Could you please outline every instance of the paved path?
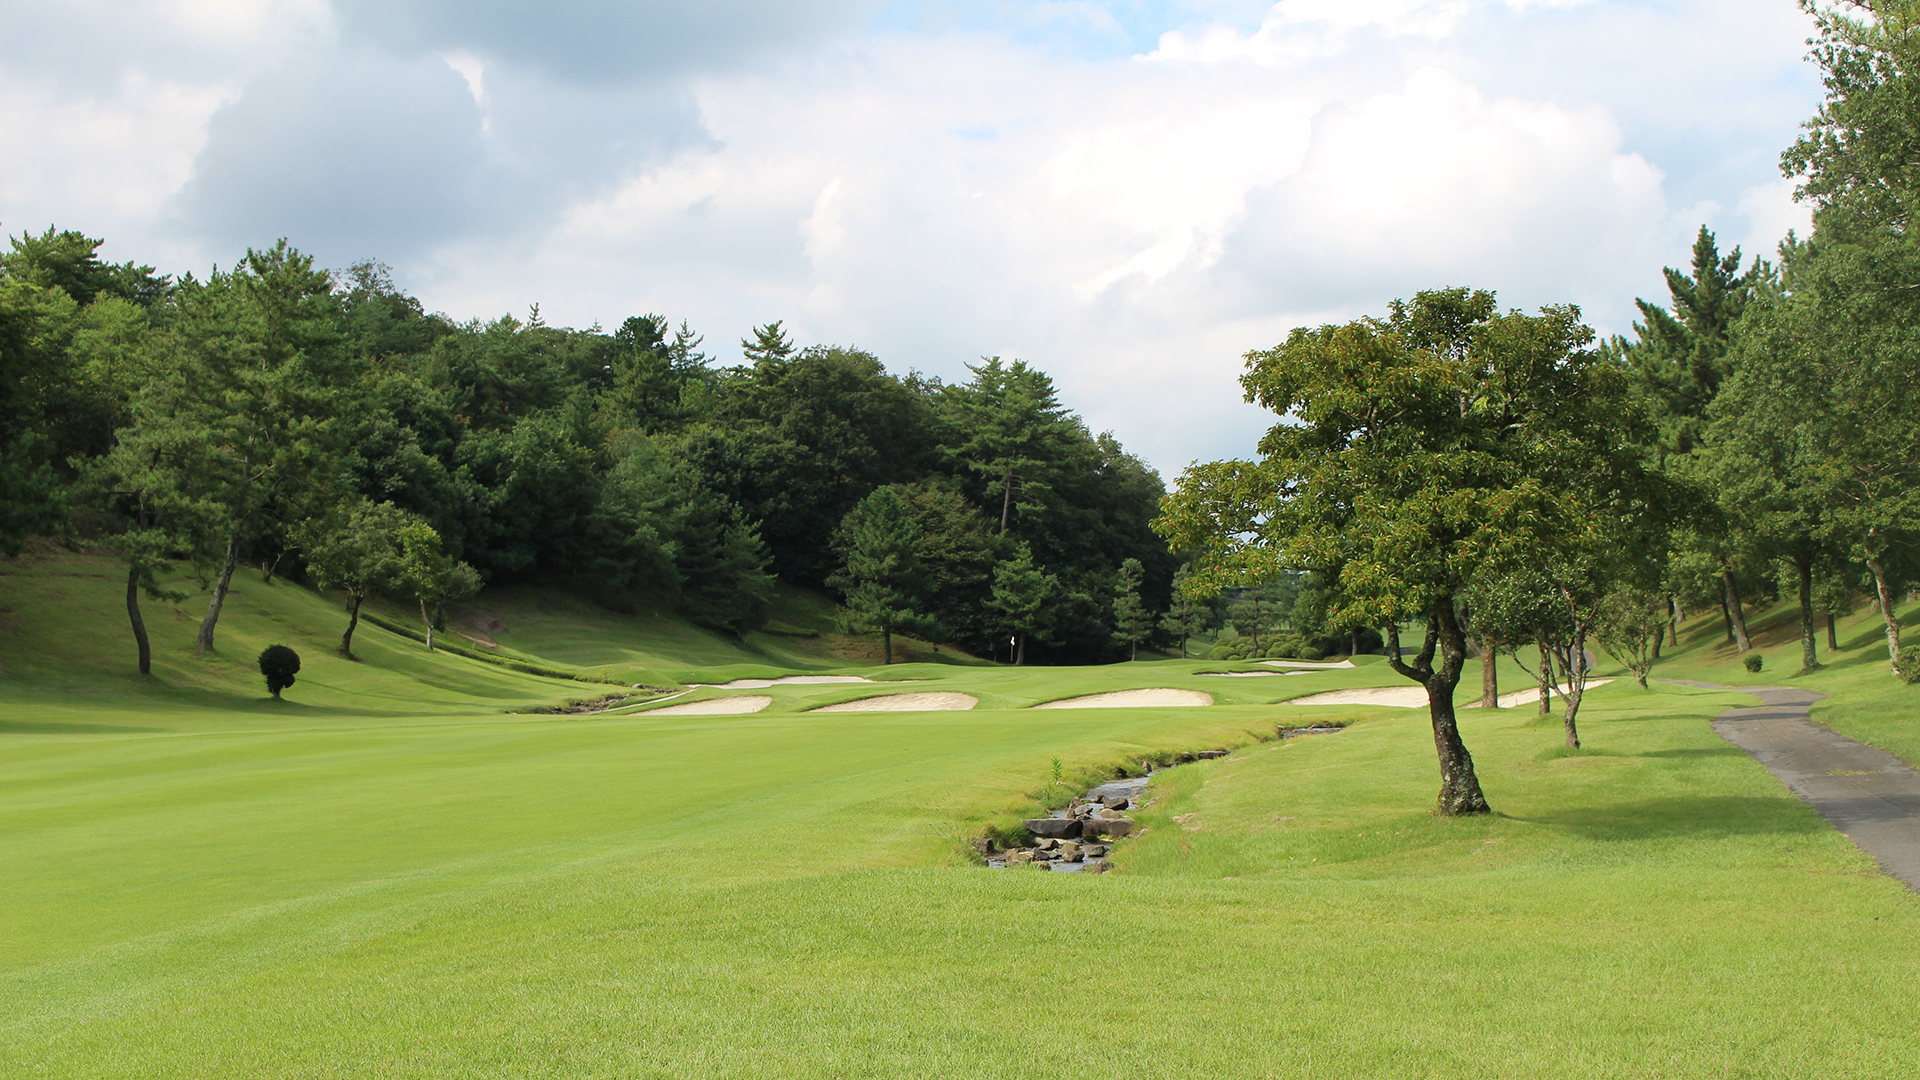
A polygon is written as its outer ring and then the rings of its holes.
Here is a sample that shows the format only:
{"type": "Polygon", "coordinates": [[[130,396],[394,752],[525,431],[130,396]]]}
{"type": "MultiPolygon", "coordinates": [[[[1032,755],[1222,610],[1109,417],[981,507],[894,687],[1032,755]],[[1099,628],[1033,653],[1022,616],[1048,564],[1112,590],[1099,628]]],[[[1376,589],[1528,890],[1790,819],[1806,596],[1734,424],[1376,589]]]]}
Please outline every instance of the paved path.
{"type": "Polygon", "coordinates": [[[1835,733],[1809,719],[1809,706],[1824,696],[1798,689],[1774,687],[1732,687],[1682,680],[1667,681],[1715,689],[1734,689],[1760,697],[1762,706],[1725,711],[1713,720],[1714,732],[1748,753],[1877,862],[1885,872],[1920,891],[1920,772],[1894,755],[1835,733]]]}

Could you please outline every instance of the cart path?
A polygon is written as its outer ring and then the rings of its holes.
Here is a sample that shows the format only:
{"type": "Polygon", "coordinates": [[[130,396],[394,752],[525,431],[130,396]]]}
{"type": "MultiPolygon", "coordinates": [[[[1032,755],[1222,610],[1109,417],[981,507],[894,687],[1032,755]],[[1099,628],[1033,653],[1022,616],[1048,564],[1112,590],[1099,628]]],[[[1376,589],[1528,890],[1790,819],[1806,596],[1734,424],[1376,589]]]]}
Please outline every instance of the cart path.
{"type": "Polygon", "coordinates": [[[1809,706],[1825,697],[1808,691],[1781,687],[1731,687],[1685,680],[1665,680],[1683,685],[1734,690],[1758,696],[1763,705],[1729,710],[1715,717],[1712,729],[1728,742],[1750,754],[1791,791],[1805,801],[1879,864],[1886,873],[1920,892],[1920,771],[1894,755],[1836,733],[1810,719],[1809,706]]]}

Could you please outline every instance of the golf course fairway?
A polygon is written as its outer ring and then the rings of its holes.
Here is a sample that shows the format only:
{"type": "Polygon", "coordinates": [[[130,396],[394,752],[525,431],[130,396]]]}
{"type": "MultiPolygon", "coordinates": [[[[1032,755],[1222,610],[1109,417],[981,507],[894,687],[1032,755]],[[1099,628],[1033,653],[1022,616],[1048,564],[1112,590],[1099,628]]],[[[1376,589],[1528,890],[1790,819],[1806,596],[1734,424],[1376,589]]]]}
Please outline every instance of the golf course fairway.
{"type": "MultiPolygon", "coordinates": [[[[335,654],[343,619],[336,602],[290,584],[245,583],[222,622],[217,657],[192,657],[193,610],[150,604],[157,674],[136,679],[112,561],[51,555],[5,564],[0,632],[0,1077],[1794,1077],[1920,1076],[1920,901],[1710,728],[1711,716],[1751,696],[1622,678],[1588,695],[1581,753],[1561,749],[1560,719],[1525,708],[1462,712],[1463,732],[1496,815],[1448,821],[1428,814],[1437,785],[1431,730],[1418,710],[1277,705],[1295,695],[1400,682],[1378,659],[1286,678],[1210,679],[1222,664],[1168,659],[1072,670],[947,664],[851,666],[790,640],[732,643],[654,616],[571,616],[560,601],[503,598],[502,649],[609,682],[567,682],[450,655],[363,622],[353,662],[335,654]],[[968,841],[1034,812],[1058,758],[1070,784],[1157,756],[1217,747],[1232,754],[1159,772],[1140,838],[1119,843],[1113,874],[1059,874],[978,866],[968,841]],[[614,712],[549,715],[529,710],[617,690],[783,674],[855,674],[978,699],[966,712],[809,712],[892,690],[870,684],[778,684],[757,714],[649,716],[644,694],[614,712]],[[1035,710],[1043,701],[1151,687],[1211,693],[1208,707],[1035,710]],[[268,700],[251,658],[276,641],[298,649],[306,666],[282,703],[268,700]],[[1278,739],[1301,720],[1352,722],[1340,733],[1278,739]]],[[[1831,694],[1834,726],[1911,756],[1915,691],[1886,679],[1870,616],[1858,617],[1829,667],[1792,683],[1831,694]]],[[[1657,675],[1764,684],[1718,652],[1718,625],[1700,621],[1657,675]]],[[[1771,665],[1799,647],[1755,621],[1771,665]]]]}

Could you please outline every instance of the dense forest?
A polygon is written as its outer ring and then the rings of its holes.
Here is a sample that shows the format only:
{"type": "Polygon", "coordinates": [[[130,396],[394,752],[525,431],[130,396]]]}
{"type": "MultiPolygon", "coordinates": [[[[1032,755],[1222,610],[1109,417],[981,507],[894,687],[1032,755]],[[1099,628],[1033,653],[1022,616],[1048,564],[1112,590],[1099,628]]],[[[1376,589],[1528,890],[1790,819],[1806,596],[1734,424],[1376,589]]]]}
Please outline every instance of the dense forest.
{"type": "Polygon", "coordinates": [[[1865,17],[1813,8],[1828,99],[1782,161],[1815,211],[1812,235],[1787,238],[1771,261],[1723,251],[1708,228],[1629,334],[1600,341],[1571,304],[1503,313],[1491,291],[1437,288],[1345,325],[1298,329],[1282,345],[1248,354],[1245,394],[1282,417],[1251,460],[1197,465],[1168,498],[1156,473],[1062,406],[1047,375],[1021,362],[983,359],[960,384],[893,372],[859,348],[795,344],[777,322],[754,329],[736,366],[718,366],[692,328],[653,314],[628,318],[613,332],[548,327],[538,314],[462,323],[428,312],[375,262],[328,273],[282,240],[202,279],[98,259],[99,240],[57,229],[14,237],[0,261],[0,547],[40,534],[111,547],[127,561],[129,617],[145,668],[140,597],[179,597],[175,563],[195,570],[211,594],[199,641],[212,648],[221,602],[237,565],[304,577],[358,603],[378,593],[414,602],[430,626],[443,606],[489,583],[540,582],[573,588],[619,610],[660,603],[736,636],[764,624],[775,579],[835,593],[851,629],[920,635],[1017,662],[1105,662],[1221,628],[1215,658],[1306,657],[1380,649],[1449,701],[1463,658],[1530,650],[1542,688],[1566,685],[1571,745],[1590,643],[1610,651],[1642,680],[1688,614],[1717,609],[1734,650],[1748,654],[1747,610],[1786,596],[1798,603],[1806,668],[1835,646],[1833,620],[1867,603],[1883,615],[1891,669],[1920,674],[1892,611],[1920,569],[1920,248],[1914,243],[1920,26],[1904,1],[1865,17]],[[1425,638],[1399,658],[1403,626],[1425,638]]]}
{"type": "Polygon", "coordinates": [[[1047,662],[1098,662],[1127,655],[1115,605],[1123,594],[1154,611],[1168,606],[1175,560],[1149,527],[1164,491],[1159,477],[1108,434],[1094,434],[1058,400],[1050,378],[1022,361],[983,360],[962,384],[888,372],[877,357],[852,347],[795,345],[777,322],[756,329],[738,366],[716,366],[691,328],[652,314],[628,318],[614,332],[549,327],[538,314],[461,323],[427,311],[375,262],[329,273],[282,240],[202,279],[99,261],[100,240],[54,229],[15,237],[0,263],[0,539],[12,550],[37,533],[107,546],[127,560],[129,613],[145,667],[139,597],[180,597],[163,571],[177,563],[196,571],[211,593],[200,644],[213,647],[220,605],[236,567],[250,565],[344,591],[353,607],[374,593],[415,601],[430,624],[441,606],[486,584],[540,582],[575,589],[617,610],[668,604],[702,624],[737,636],[763,625],[776,579],[846,594],[855,627],[908,630],[979,653],[1022,656],[1047,662]],[[892,539],[910,547],[914,571],[875,606],[871,546],[890,540],[858,528],[858,510],[880,490],[898,511],[892,539]]]}

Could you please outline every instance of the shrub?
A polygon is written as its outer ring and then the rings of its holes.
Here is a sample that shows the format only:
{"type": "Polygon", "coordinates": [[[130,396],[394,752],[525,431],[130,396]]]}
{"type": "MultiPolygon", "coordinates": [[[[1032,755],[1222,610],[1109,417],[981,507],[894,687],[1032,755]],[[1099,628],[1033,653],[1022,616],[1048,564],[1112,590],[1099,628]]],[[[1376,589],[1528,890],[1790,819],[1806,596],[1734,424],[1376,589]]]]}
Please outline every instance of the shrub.
{"type": "Polygon", "coordinates": [[[1231,636],[1221,638],[1212,648],[1207,655],[1207,659],[1219,660],[1242,661],[1249,659],[1252,651],[1251,640],[1245,637],[1231,636]]]}
{"type": "Polygon", "coordinates": [[[1742,661],[1748,673],[1758,673],[1762,670],[1763,658],[1759,652],[1751,651],[1744,656],[1742,661]]]}
{"type": "Polygon", "coordinates": [[[1316,645],[1308,645],[1301,648],[1298,652],[1298,658],[1307,661],[1321,661],[1327,654],[1323,649],[1316,645]]]}
{"type": "Polygon", "coordinates": [[[281,697],[281,691],[295,683],[295,676],[301,666],[300,658],[294,650],[284,645],[270,645],[260,654],[258,662],[270,693],[277,699],[281,697]]]}
{"type": "Polygon", "coordinates": [[[1266,658],[1291,659],[1297,656],[1301,647],[1301,641],[1297,636],[1288,635],[1274,638],[1262,651],[1262,656],[1266,658]]]}
{"type": "Polygon", "coordinates": [[[1905,646],[1899,650],[1894,665],[1895,674],[1906,684],[1914,684],[1920,681],[1920,646],[1905,646]]]}

